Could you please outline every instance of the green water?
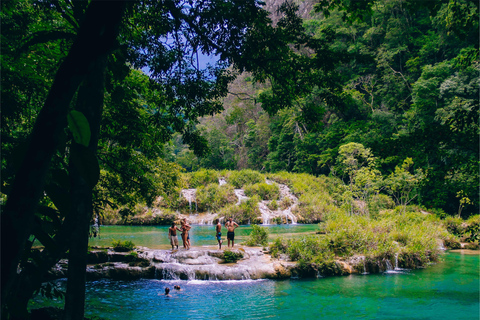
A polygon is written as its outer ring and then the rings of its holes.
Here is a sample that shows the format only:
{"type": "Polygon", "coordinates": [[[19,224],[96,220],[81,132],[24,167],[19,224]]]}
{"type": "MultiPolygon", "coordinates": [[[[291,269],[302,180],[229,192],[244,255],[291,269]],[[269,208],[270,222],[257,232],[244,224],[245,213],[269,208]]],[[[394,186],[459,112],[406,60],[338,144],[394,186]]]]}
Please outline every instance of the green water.
{"type": "MultiPolygon", "coordinates": [[[[262,319],[268,318],[277,319],[441,319],[479,319],[479,256],[456,253],[446,253],[442,262],[425,269],[393,274],[365,275],[356,275],[316,279],[276,281],[271,280],[219,281],[144,280],[129,282],[105,280],[87,283],[87,316],[98,316],[108,319],[262,319]],[[173,291],[171,297],[162,296],[165,286],[172,287],[180,284],[182,291],[173,291]]],[[[45,301],[38,298],[31,306],[46,305],[45,301]]],[[[65,286],[64,280],[59,280],[58,285],[65,286]]],[[[58,306],[63,303],[57,300],[58,306]]]]}
{"type": "MultiPolygon", "coordinates": [[[[123,241],[128,240],[132,241],[135,245],[147,247],[153,249],[165,249],[170,248],[170,243],[168,239],[168,226],[102,226],[100,230],[100,236],[90,239],[89,244],[92,246],[110,246],[113,239],[123,241]]],[[[277,236],[291,237],[306,234],[313,234],[318,229],[318,225],[306,225],[298,224],[296,225],[274,225],[268,226],[270,240],[277,236]]],[[[189,233],[192,246],[216,246],[217,242],[215,236],[215,227],[212,225],[193,225],[189,233]]],[[[239,244],[247,238],[253,227],[243,225],[235,230],[235,243],[239,244]]],[[[222,237],[225,242],[226,239],[226,230],[224,226],[222,229],[222,237]]],[[[179,236],[180,247],[182,244],[179,236]]]]}

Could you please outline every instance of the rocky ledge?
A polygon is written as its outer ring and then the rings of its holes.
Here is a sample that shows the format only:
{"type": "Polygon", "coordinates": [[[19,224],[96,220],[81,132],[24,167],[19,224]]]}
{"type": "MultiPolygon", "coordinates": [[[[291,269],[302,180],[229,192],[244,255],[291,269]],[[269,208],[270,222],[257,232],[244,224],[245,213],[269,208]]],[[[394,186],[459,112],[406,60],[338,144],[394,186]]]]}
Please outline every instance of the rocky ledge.
{"type": "MultiPolygon", "coordinates": [[[[257,279],[282,279],[291,277],[296,265],[294,262],[271,259],[269,255],[260,248],[240,248],[229,251],[241,259],[232,263],[226,263],[223,250],[214,250],[206,248],[193,248],[189,250],[154,250],[142,247],[131,253],[121,253],[108,250],[94,250],[89,253],[89,263],[87,267],[87,280],[94,280],[105,278],[120,280],[133,280],[143,278],[157,279],[206,280],[234,280],[257,279]]],[[[68,264],[67,260],[61,260],[51,272],[52,279],[66,277],[68,264]]]]}

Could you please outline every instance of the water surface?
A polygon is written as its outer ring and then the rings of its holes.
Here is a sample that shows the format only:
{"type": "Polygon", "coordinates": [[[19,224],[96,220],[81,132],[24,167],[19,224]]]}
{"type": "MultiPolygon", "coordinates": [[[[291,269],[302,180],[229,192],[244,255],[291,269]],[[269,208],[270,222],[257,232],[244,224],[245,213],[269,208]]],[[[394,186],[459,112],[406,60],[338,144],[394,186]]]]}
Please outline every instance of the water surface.
{"type": "MultiPolygon", "coordinates": [[[[355,275],[315,279],[275,281],[271,280],[222,281],[142,280],[130,282],[106,280],[88,282],[86,316],[98,316],[110,319],[255,319],[416,319],[450,319],[466,320],[479,319],[479,256],[459,253],[446,253],[442,262],[424,269],[401,273],[370,275],[355,275]],[[174,284],[183,287],[180,292],[172,290],[171,298],[162,295],[165,287],[173,288],[174,284]]],[[[45,305],[45,300],[38,298],[32,305],[45,305]]],[[[60,280],[59,285],[64,286],[64,280],[60,280]]],[[[63,301],[56,301],[60,306],[63,301]]]]}
{"type": "MultiPolygon", "coordinates": [[[[168,226],[102,226],[98,237],[90,239],[89,245],[94,246],[110,246],[113,239],[123,241],[128,240],[132,241],[135,245],[147,247],[153,249],[166,249],[170,247],[170,243],[168,239],[168,226]]],[[[314,234],[318,227],[316,224],[299,224],[291,225],[271,225],[267,226],[270,240],[278,236],[282,236],[287,238],[307,234],[314,234]]],[[[189,233],[192,246],[214,246],[218,244],[215,237],[215,226],[211,225],[193,225],[189,233]]],[[[252,230],[251,225],[243,225],[235,230],[235,243],[239,244],[247,239],[252,230]]],[[[223,240],[226,241],[226,228],[222,227],[223,240]]],[[[179,236],[180,246],[182,244],[179,236]]]]}

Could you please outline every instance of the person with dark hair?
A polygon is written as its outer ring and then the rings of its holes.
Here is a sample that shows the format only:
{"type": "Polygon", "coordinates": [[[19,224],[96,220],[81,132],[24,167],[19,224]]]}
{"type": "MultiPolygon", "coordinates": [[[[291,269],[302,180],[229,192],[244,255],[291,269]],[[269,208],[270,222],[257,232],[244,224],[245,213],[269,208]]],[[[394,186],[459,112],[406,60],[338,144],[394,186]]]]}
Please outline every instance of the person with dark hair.
{"type": "Polygon", "coordinates": [[[169,287],[166,287],[165,290],[165,294],[164,295],[168,297],[171,297],[170,293],[169,295],[170,290],[169,287]]]}
{"type": "Polygon", "coordinates": [[[219,221],[221,220],[217,219],[216,220],[216,237],[218,242],[219,248],[220,251],[221,249],[222,242],[221,235],[221,230],[222,226],[219,221]]]}
{"type": "Polygon", "coordinates": [[[187,223],[186,218],[185,218],[181,220],[182,242],[183,240],[184,248],[188,250],[190,249],[190,241],[189,232],[188,232],[191,228],[191,226],[187,223]]]}
{"type": "Polygon", "coordinates": [[[179,231],[183,231],[177,227],[174,221],[172,224],[170,228],[167,230],[169,230],[168,237],[170,241],[172,248],[172,250],[174,250],[175,245],[178,250],[178,238],[176,233],[177,229],[179,231]]]}
{"type": "Polygon", "coordinates": [[[239,226],[235,221],[234,223],[233,218],[229,218],[225,225],[227,229],[227,233],[228,247],[230,247],[230,240],[232,243],[232,249],[234,245],[234,230],[239,226]]]}

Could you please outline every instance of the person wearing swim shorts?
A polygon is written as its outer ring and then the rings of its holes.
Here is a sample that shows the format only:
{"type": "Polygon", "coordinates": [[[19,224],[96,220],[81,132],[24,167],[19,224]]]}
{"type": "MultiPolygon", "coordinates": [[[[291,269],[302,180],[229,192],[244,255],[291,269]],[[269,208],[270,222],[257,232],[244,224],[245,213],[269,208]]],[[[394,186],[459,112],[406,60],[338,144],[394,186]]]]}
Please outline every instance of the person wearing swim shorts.
{"type": "Polygon", "coordinates": [[[175,245],[178,250],[178,239],[176,231],[182,231],[182,230],[178,228],[174,222],[173,222],[171,226],[168,230],[169,230],[168,237],[170,240],[171,246],[173,251],[175,245]]]}
{"type": "Polygon", "coordinates": [[[216,237],[218,242],[219,248],[220,251],[221,249],[222,242],[221,235],[221,230],[222,226],[219,221],[219,219],[216,219],[216,237]]]}
{"type": "Polygon", "coordinates": [[[234,246],[234,230],[239,226],[235,221],[234,223],[233,218],[229,218],[225,225],[227,229],[227,233],[228,247],[230,247],[230,240],[232,243],[232,249],[234,246]]]}

